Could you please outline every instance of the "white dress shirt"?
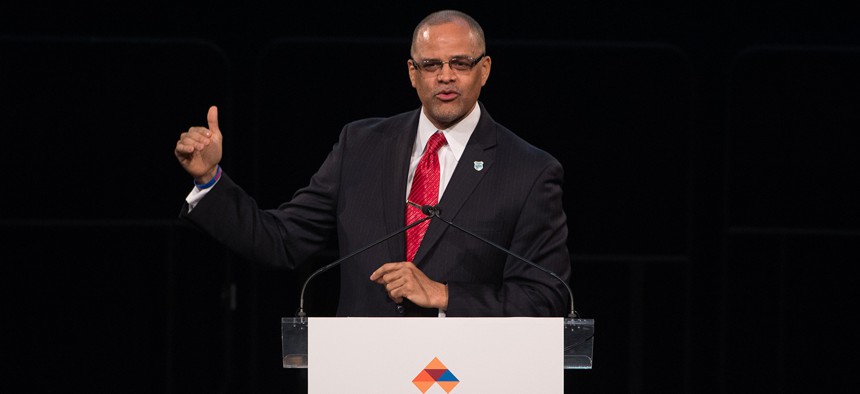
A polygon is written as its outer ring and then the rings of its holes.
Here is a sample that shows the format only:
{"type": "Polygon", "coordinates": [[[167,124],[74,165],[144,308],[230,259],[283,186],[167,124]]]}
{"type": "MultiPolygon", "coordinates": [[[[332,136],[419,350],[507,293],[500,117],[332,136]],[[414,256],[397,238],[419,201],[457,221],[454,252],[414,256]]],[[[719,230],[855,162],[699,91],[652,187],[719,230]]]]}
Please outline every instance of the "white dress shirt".
{"type": "MultiPolygon", "coordinates": [[[[438,152],[440,167],[440,177],[439,194],[440,201],[446,188],[472,134],[480,118],[480,107],[476,104],[474,110],[462,120],[449,129],[441,130],[447,140],[447,144],[441,147],[438,152]]],[[[410,193],[415,171],[429,139],[437,130],[427,117],[422,109],[419,119],[417,135],[412,151],[407,182],[406,197],[410,193]]]]}

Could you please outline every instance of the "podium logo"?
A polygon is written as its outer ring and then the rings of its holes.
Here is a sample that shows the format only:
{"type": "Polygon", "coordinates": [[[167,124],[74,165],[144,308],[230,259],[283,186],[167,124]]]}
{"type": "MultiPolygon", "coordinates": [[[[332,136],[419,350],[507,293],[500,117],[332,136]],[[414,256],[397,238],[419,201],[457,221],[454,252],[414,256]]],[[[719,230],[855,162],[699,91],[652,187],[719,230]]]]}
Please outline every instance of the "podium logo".
{"type": "Polygon", "coordinates": [[[450,393],[459,382],[459,381],[450,371],[438,358],[435,357],[415,378],[412,382],[422,393],[425,393],[434,383],[439,385],[446,393],[450,393]]]}

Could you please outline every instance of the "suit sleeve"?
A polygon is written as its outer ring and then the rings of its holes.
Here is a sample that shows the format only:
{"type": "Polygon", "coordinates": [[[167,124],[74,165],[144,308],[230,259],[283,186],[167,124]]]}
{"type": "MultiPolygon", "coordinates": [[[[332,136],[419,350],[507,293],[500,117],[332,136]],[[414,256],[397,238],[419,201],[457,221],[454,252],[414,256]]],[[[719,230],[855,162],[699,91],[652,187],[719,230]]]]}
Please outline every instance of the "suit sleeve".
{"type": "Polygon", "coordinates": [[[449,298],[447,316],[564,316],[568,312],[570,295],[564,283],[568,282],[572,272],[567,244],[568,233],[562,198],[563,168],[553,159],[535,180],[519,215],[509,250],[556,274],[561,280],[511,256],[505,261],[501,284],[475,284],[456,282],[448,282],[449,298]]]}
{"type": "Polygon", "coordinates": [[[189,214],[187,204],[182,209],[180,216],[244,258],[272,266],[294,268],[329,245],[328,241],[335,233],[335,217],[340,169],[340,157],[346,133],[342,133],[341,138],[316,174],[312,177],[309,185],[297,191],[291,200],[275,209],[261,210],[255,201],[224,172],[221,179],[189,214]]]}

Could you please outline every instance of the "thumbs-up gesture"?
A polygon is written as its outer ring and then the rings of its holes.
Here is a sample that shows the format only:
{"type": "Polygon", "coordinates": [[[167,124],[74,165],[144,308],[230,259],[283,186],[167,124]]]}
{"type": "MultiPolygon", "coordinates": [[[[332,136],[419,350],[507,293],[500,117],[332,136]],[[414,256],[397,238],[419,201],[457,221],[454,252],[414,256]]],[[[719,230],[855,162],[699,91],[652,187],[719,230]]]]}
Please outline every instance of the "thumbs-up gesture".
{"type": "Polygon", "coordinates": [[[199,184],[204,184],[213,178],[217,172],[217,166],[222,157],[222,136],[218,124],[218,112],[216,106],[211,106],[207,114],[208,127],[191,127],[188,131],[181,134],[174,153],[182,166],[195,180],[199,184]]]}

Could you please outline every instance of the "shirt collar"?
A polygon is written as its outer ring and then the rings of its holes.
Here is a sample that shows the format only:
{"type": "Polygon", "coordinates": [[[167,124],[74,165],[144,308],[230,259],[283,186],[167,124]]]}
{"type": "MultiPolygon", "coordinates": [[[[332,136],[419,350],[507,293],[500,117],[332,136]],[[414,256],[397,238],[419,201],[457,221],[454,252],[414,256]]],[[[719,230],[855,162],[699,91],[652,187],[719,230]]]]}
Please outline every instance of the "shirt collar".
{"type": "MultiPolygon", "coordinates": [[[[446,146],[453,154],[455,158],[458,162],[466,146],[480,119],[481,112],[480,107],[476,102],[474,109],[468,115],[455,125],[442,131],[448,143],[446,146]]],[[[413,150],[414,153],[420,155],[429,139],[438,129],[432,124],[425,114],[422,107],[419,119],[417,136],[413,150]]]]}

